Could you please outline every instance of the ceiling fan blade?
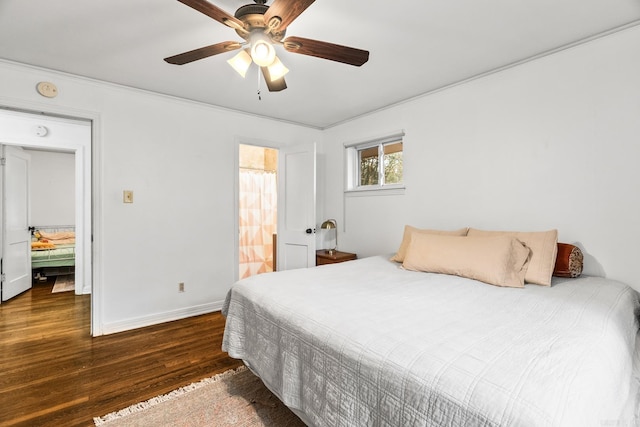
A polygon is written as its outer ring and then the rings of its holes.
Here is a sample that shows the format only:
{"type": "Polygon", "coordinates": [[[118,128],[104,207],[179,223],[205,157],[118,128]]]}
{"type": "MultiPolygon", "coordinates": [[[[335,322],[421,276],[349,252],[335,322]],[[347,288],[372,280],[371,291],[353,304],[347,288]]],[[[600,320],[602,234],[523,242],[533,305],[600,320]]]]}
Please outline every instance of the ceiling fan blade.
{"type": "Polygon", "coordinates": [[[243,28],[244,24],[234,16],[230,15],[223,10],[205,0],[177,0],[180,2],[210,17],[219,22],[232,28],[236,28],[238,27],[243,28]]]}
{"type": "Polygon", "coordinates": [[[283,42],[285,49],[290,52],[317,57],[356,66],[360,66],[367,62],[369,58],[369,52],[364,50],[349,47],[315,40],[298,37],[288,37],[283,42]]]}
{"type": "Polygon", "coordinates": [[[283,90],[287,88],[287,86],[284,77],[283,77],[274,81],[271,81],[270,75],[268,67],[261,67],[262,73],[268,88],[270,92],[278,92],[283,90]]]}
{"type": "Polygon", "coordinates": [[[163,59],[170,64],[183,65],[194,61],[241,48],[242,45],[238,42],[230,41],[227,41],[204,47],[169,57],[163,59]]]}
{"type": "Polygon", "coordinates": [[[281,21],[278,27],[274,27],[276,31],[281,32],[314,2],[316,0],[275,0],[264,15],[264,20],[267,25],[273,17],[278,17],[281,21]]]}

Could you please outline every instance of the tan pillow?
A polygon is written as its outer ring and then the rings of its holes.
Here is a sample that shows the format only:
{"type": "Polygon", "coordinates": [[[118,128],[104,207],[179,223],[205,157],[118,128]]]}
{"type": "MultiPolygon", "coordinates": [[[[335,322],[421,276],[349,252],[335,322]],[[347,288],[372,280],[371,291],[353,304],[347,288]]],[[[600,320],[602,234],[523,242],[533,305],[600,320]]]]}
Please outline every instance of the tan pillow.
{"type": "Polygon", "coordinates": [[[550,286],[551,282],[551,277],[554,269],[557,253],[557,239],[558,233],[556,229],[552,230],[540,232],[529,232],[487,231],[470,228],[468,234],[469,237],[508,236],[515,237],[531,249],[531,257],[525,278],[525,282],[546,286],[550,286]]]}
{"type": "Polygon", "coordinates": [[[390,260],[401,263],[404,261],[405,255],[411,239],[412,233],[438,235],[461,236],[466,236],[468,229],[467,227],[456,230],[448,231],[442,230],[424,229],[420,229],[413,227],[409,225],[405,225],[405,227],[402,241],[399,248],[397,252],[390,260]]]}
{"type": "Polygon", "coordinates": [[[414,234],[412,238],[402,267],[408,270],[450,274],[473,279],[498,286],[523,288],[530,252],[529,248],[514,237],[505,236],[483,237],[460,237],[440,235],[414,234]]]}
{"type": "Polygon", "coordinates": [[[71,231],[57,232],[50,232],[38,231],[41,236],[41,237],[50,240],[61,240],[75,238],[75,232],[71,231]]]}

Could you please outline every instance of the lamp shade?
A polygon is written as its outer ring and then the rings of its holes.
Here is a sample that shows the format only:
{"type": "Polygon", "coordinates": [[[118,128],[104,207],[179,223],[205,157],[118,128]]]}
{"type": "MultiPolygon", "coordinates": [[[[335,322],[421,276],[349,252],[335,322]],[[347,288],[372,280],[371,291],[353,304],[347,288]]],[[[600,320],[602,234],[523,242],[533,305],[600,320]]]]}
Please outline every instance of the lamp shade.
{"type": "Polygon", "coordinates": [[[330,219],[325,221],[324,221],[321,226],[321,229],[333,229],[337,228],[337,224],[335,220],[334,219],[330,219]]]}
{"type": "Polygon", "coordinates": [[[272,82],[277,80],[285,76],[289,71],[280,60],[277,56],[276,56],[272,63],[268,67],[270,78],[272,82]]]}
{"type": "Polygon", "coordinates": [[[252,62],[252,60],[250,56],[245,50],[241,50],[237,55],[227,61],[243,78],[246,76],[246,73],[250,66],[252,62]]]}

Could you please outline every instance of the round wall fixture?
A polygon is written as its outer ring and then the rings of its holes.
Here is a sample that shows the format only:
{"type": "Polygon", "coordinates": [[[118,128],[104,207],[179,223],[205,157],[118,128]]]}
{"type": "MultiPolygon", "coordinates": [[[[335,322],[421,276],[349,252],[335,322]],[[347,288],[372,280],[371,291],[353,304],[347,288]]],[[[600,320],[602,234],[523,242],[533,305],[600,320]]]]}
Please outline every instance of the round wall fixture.
{"type": "Polygon", "coordinates": [[[58,90],[55,84],[50,82],[39,82],[36,87],[39,94],[45,97],[52,98],[56,97],[58,93],[58,90]]]}
{"type": "Polygon", "coordinates": [[[36,136],[43,137],[47,135],[48,133],[48,128],[44,126],[40,125],[34,127],[34,131],[36,136]]]}

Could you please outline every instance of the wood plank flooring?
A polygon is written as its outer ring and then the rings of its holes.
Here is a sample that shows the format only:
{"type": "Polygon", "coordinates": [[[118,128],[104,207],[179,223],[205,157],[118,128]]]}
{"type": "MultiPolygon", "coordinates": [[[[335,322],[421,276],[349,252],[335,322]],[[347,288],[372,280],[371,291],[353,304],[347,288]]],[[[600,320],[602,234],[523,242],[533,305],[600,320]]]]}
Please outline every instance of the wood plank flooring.
{"type": "Polygon", "coordinates": [[[242,363],[230,358],[220,350],[225,320],[219,312],[116,334],[92,338],[90,334],[90,295],[75,296],[73,292],[51,293],[52,283],[34,285],[32,289],[7,302],[0,304],[0,426],[93,426],[93,417],[100,416],[238,366],[242,363]]]}

